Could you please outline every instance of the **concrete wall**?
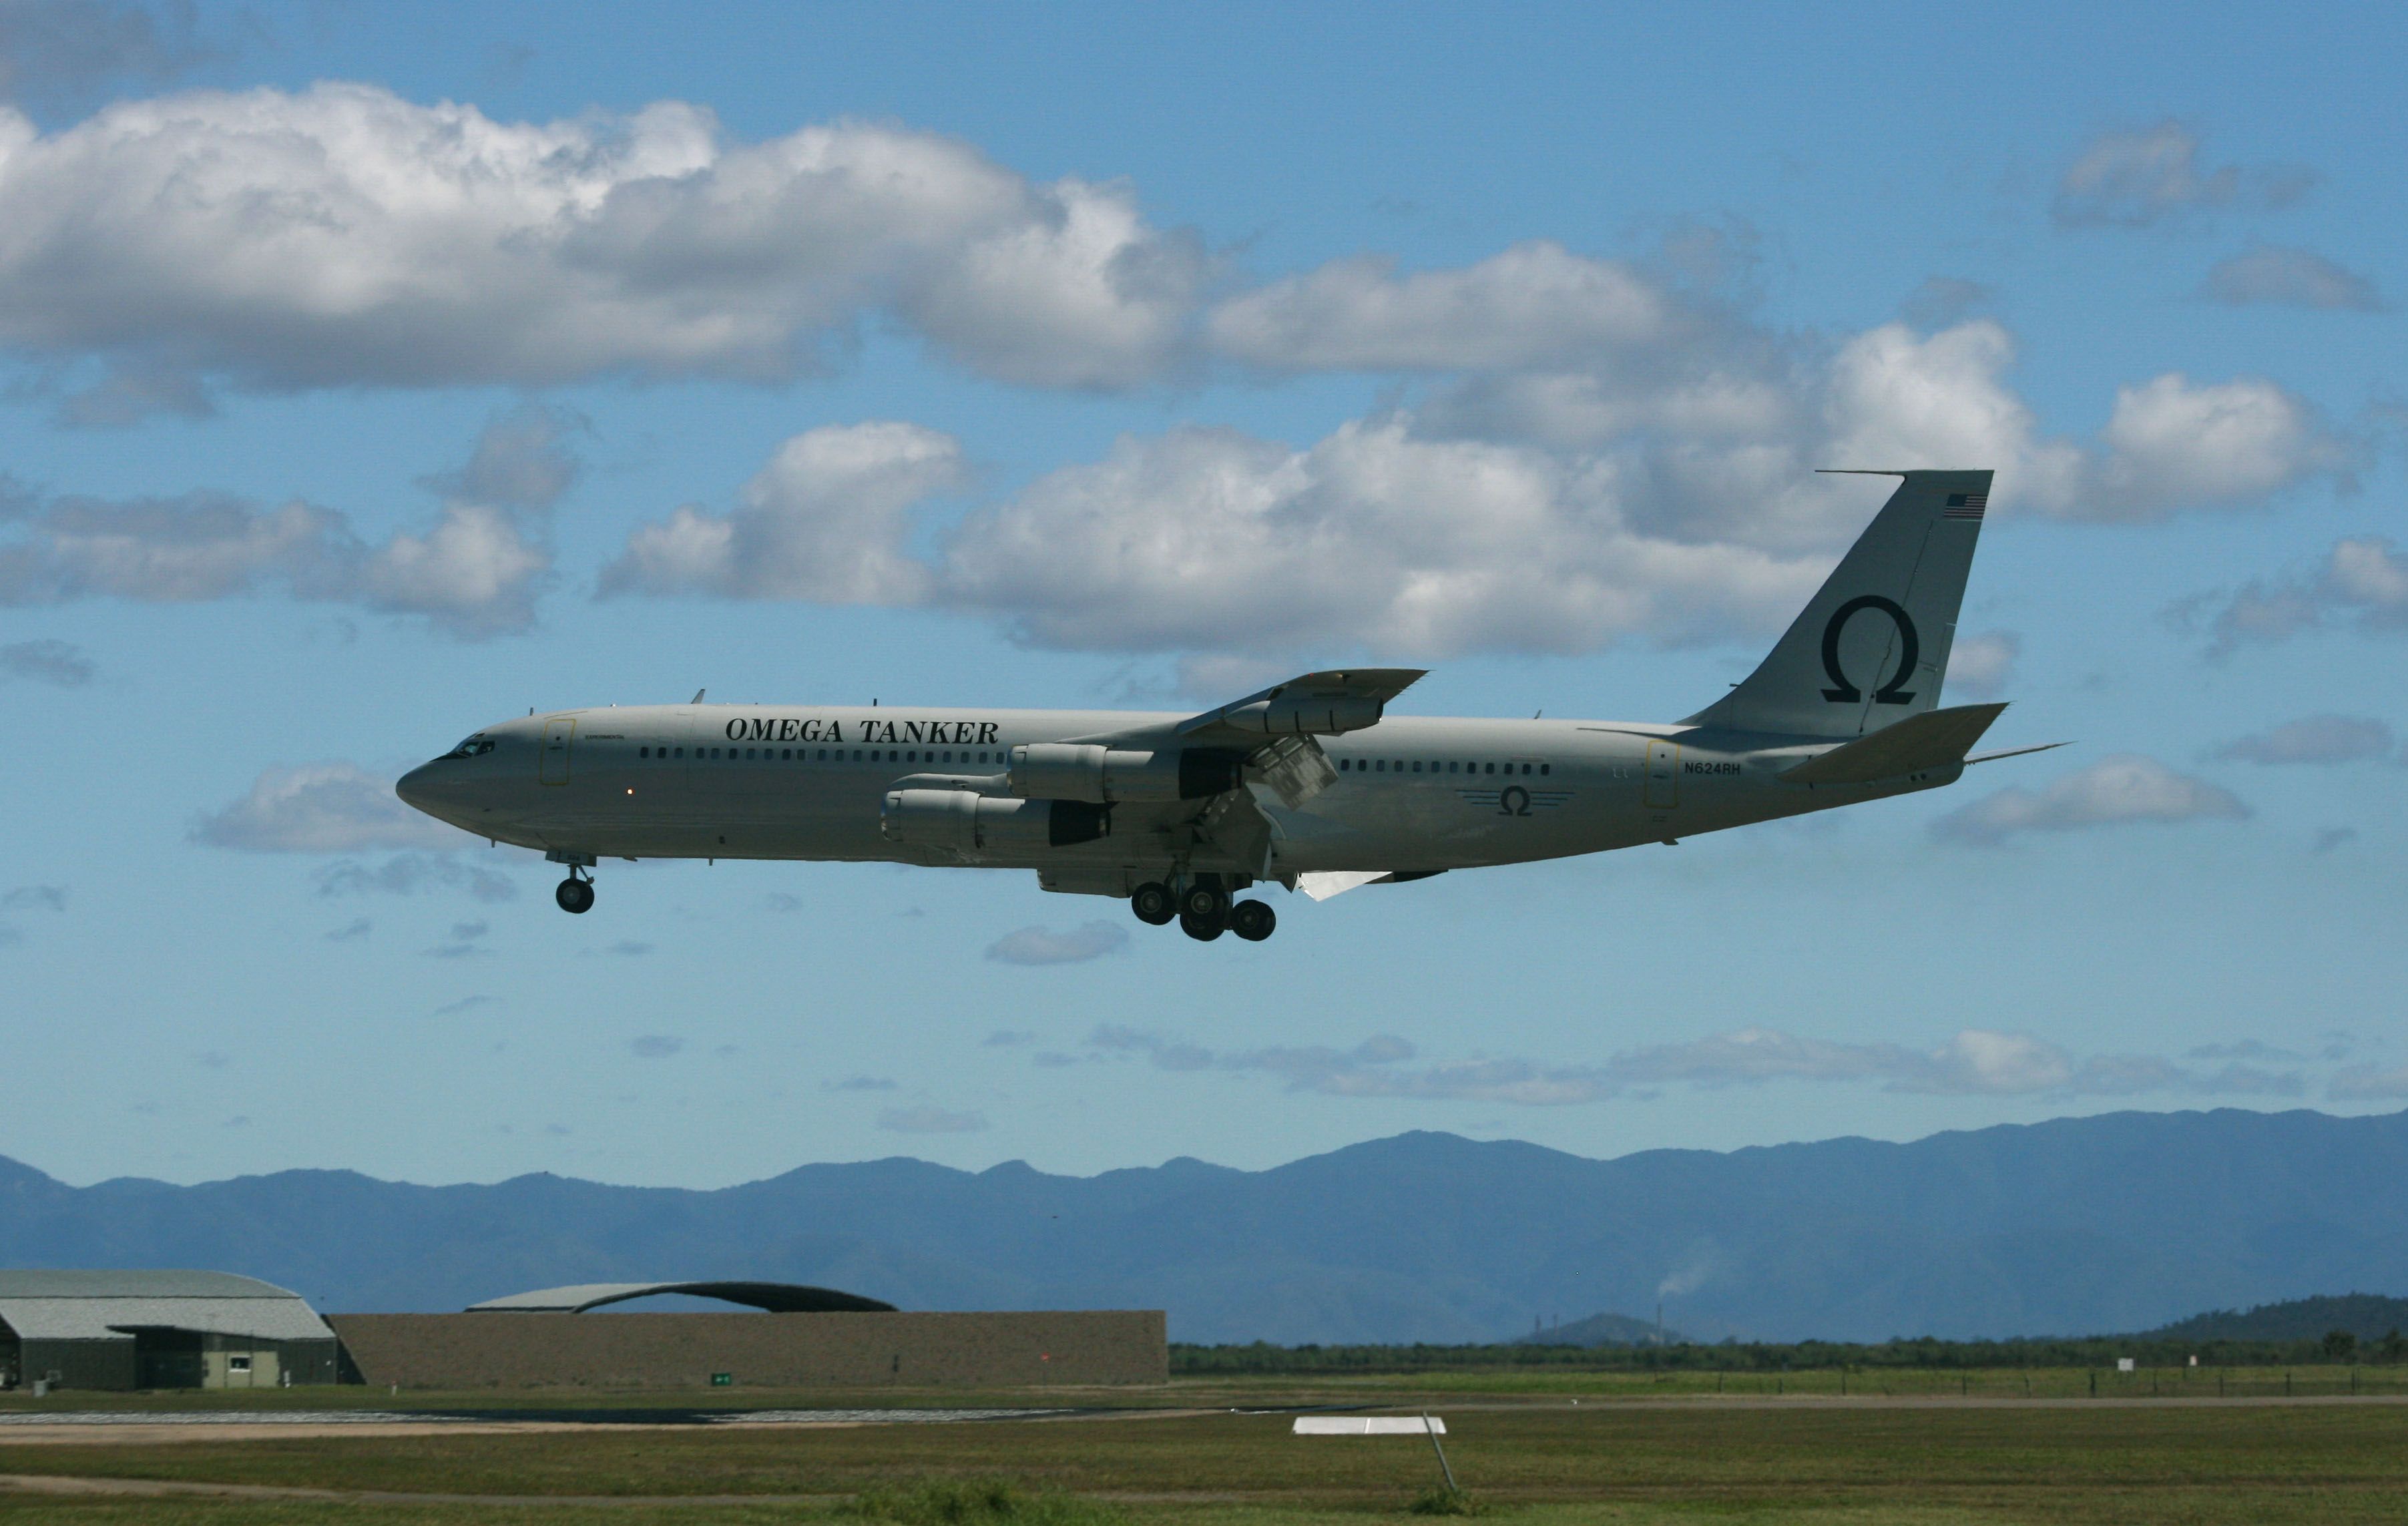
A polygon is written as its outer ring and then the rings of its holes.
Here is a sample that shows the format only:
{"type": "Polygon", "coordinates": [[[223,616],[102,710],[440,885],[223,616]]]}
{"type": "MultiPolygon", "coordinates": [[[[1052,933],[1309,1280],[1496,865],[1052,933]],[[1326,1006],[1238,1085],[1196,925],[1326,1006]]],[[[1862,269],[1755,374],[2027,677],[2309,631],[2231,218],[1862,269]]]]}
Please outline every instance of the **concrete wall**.
{"type": "Polygon", "coordinates": [[[424,1389],[510,1387],[707,1388],[718,1373],[745,1387],[1120,1385],[1167,1382],[1166,1315],[1148,1310],[1006,1313],[576,1314],[525,1313],[336,1315],[327,1317],[366,1383],[424,1389]]]}

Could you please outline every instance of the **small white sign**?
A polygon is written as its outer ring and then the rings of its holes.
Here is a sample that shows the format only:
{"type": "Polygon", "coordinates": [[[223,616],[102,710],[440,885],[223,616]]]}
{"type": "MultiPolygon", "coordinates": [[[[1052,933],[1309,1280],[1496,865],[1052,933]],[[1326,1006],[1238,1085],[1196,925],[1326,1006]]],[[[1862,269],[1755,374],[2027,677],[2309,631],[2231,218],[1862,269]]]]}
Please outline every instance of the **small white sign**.
{"type": "Polygon", "coordinates": [[[1444,1419],[1435,1417],[1358,1417],[1314,1416],[1296,1418],[1292,1433],[1299,1435],[1333,1435],[1446,1434],[1444,1419]]]}
{"type": "Polygon", "coordinates": [[[2118,1358],[2116,1365],[2118,1373],[2133,1373],[2136,1369],[2136,1359],[2128,1358],[2118,1358]]]}

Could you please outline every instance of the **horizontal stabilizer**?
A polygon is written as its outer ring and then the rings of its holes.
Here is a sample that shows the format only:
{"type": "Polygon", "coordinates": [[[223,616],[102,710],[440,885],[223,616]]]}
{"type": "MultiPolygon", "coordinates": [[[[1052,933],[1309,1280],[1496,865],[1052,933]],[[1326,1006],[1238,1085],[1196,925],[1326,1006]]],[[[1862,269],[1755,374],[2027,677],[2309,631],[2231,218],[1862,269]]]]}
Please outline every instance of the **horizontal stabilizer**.
{"type": "Polygon", "coordinates": [[[1817,785],[1868,783],[1904,776],[1923,769],[1960,765],[1970,750],[2006,707],[2003,702],[1937,709],[1916,715],[1825,753],[1778,776],[1784,782],[1817,785]]]}
{"type": "Polygon", "coordinates": [[[2010,749],[1999,749],[1978,754],[1970,754],[1964,761],[1968,765],[2031,754],[2071,745],[2071,742],[2053,742],[2010,749]]]}

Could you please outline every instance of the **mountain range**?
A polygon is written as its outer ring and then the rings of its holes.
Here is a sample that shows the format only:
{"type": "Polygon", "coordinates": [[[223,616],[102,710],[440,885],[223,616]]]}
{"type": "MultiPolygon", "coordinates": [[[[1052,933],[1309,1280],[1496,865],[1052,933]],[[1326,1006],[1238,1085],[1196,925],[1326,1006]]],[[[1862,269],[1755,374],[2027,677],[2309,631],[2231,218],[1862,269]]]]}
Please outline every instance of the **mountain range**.
{"type": "Polygon", "coordinates": [[[903,1158],[801,1167],[765,1180],[712,1191],[622,1187],[537,1174],[489,1185],[417,1186],[341,1171],[299,1170],[187,1186],[125,1177],[78,1189],[0,1157],[0,1265],[188,1267],[244,1272],[295,1290],[327,1311],[436,1311],[532,1288],[593,1281],[775,1279],[835,1286],[916,1308],[1165,1307],[1174,1341],[1469,1342],[1525,1337],[1536,1321],[1598,1308],[1656,1309],[1691,1337],[1849,1340],[2070,1334],[2152,1329],[2195,1313],[2348,1290],[2408,1292],[2408,1111],[2371,1117],[2223,1110],[2113,1114],[1938,1134],[1904,1144],[1848,1138],[1730,1151],[1654,1150],[1600,1162],[1523,1143],[1413,1132],[1250,1173],[1185,1159],[1083,1177],[1048,1175],[1014,1161],[975,1174],[903,1158]]]}

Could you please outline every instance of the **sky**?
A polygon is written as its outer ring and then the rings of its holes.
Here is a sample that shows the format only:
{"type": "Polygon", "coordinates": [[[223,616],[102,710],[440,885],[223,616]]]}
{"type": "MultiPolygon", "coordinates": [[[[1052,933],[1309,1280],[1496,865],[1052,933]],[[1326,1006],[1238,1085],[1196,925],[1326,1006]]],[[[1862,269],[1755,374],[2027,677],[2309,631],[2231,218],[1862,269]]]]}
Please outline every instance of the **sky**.
{"type": "Polygon", "coordinates": [[[535,1173],[702,1187],[890,1154],[1084,1174],[1188,1155],[1251,1169],[1418,1127],[1590,1154],[1928,1133],[2129,1107],[2395,1109],[2408,1094],[2401,925],[2408,538],[2402,506],[2405,17],[2387,7],[1612,7],[236,5],[0,0],[0,1151],[72,1182],[339,1167],[427,1182],[535,1173]],[[1018,873],[789,863],[605,864],[592,915],[559,914],[548,865],[408,813],[390,781],[477,727],[529,709],[683,700],[1198,708],[1331,663],[1428,666],[1398,713],[1670,720],[1746,673],[1879,505],[1885,485],[1823,467],[1996,469],[1946,698],[2014,702],[1989,741],[2074,745],[1976,769],[1949,790],[1650,849],[1293,899],[1271,942],[1197,944],[1018,873]]]}

